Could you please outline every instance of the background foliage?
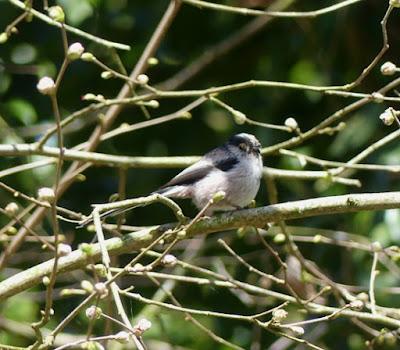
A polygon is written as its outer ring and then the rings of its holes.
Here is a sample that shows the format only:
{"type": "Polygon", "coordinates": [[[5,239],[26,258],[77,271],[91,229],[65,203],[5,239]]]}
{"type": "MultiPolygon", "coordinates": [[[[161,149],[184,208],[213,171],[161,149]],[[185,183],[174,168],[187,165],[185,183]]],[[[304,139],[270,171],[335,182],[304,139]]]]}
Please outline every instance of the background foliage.
{"type": "MultiPolygon", "coordinates": [[[[187,90],[226,85],[251,79],[292,82],[313,85],[341,85],[353,81],[370,62],[382,46],[381,20],[387,9],[386,1],[363,1],[338,11],[314,18],[276,18],[236,48],[218,58],[179,88],[187,90]]],[[[18,32],[0,47],[0,139],[2,144],[35,142],[55,122],[49,99],[36,91],[37,78],[46,75],[55,76],[63,60],[63,49],[59,30],[35,19],[18,25],[18,32]]],[[[208,101],[192,111],[191,120],[178,120],[123,135],[101,143],[96,151],[110,154],[140,156],[201,155],[237,132],[250,132],[257,136],[265,147],[288,139],[289,133],[255,126],[236,124],[229,112],[208,101]]],[[[128,72],[134,67],[167,6],[167,1],[72,0],[58,2],[65,10],[67,23],[100,37],[131,45],[131,51],[111,50],[68,33],[69,42],[79,41],[102,62],[118,70],[117,53],[128,72]]],[[[213,53],[213,46],[228,39],[254,18],[198,8],[184,4],[155,55],[159,62],[147,71],[152,86],[165,82],[205,53],[213,53]]],[[[221,99],[253,120],[281,125],[289,117],[294,117],[302,130],[306,131],[354,99],[314,92],[271,87],[243,89],[222,94],[221,99]]],[[[297,147],[296,151],[323,159],[345,162],[392,130],[382,124],[378,117],[391,103],[370,103],[346,117],[346,127],[339,133],[321,135],[297,147]]],[[[265,252],[253,232],[227,232],[209,236],[191,262],[220,272],[226,270],[237,279],[258,285],[268,282],[250,273],[217,244],[217,239],[223,237],[235,251],[253,265],[273,275],[279,268],[271,256],[265,252]]],[[[293,232],[300,235],[314,236],[318,231],[340,240],[339,232],[353,233],[386,246],[397,244],[400,234],[398,211],[375,212],[371,211],[296,220],[288,224],[310,228],[293,232]]],[[[302,252],[336,282],[368,288],[372,253],[313,243],[299,243],[302,252]]],[[[279,202],[354,192],[398,191],[398,173],[378,172],[356,172],[363,185],[358,189],[321,179],[316,181],[286,180],[277,182],[279,202]]],[[[154,325],[145,335],[151,349],[225,349],[178,314],[160,309],[147,315],[154,325]]],[[[124,83],[117,79],[102,80],[97,66],[78,60],[69,67],[60,87],[59,100],[62,117],[89,104],[80,98],[88,92],[113,98],[124,83]]],[[[227,290],[214,287],[178,284],[174,290],[175,296],[184,306],[240,314],[255,314],[278,304],[260,297],[248,300],[227,290]]],[[[91,204],[107,202],[112,194],[118,192],[118,170],[95,165],[85,172],[86,181],[75,182],[63,196],[59,205],[87,214],[91,204]]],[[[31,345],[32,338],[10,328],[11,321],[27,324],[36,320],[44,298],[44,287],[39,286],[8,300],[0,306],[0,343],[21,346],[31,345]]],[[[296,343],[285,346],[277,344],[277,336],[238,321],[199,317],[202,322],[222,337],[247,349],[270,349],[301,348],[296,343]]],[[[317,333],[316,342],[328,349],[363,349],[370,336],[346,319],[339,319],[305,330],[317,333]]],[[[146,195],[177,173],[177,169],[129,169],[127,173],[126,198],[146,195]]],[[[38,188],[54,184],[55,169],[54,165],[20,173],[3,179],[8,185],[34,197],[38,188]]],[[[51,329],[75,307],[81,297],[63,298],[58,295],[62,288],[77,287],[87,272],[80,271],[60,276],[56,286],[55,316],[47,326],[51,329]]],[[[1,278],[51,258],[51,253],[41,250],[40,245],[26,243],[11,259],[1,278]]],[[[173,217],[161,204],[137,209],[128,215],[128,223],[138,226],[173,221],[173,217]]],[[[96,114],[82,118],[65,129],[65,146],[69,148],[86,140],[98,122],[96,114]]],[[[389,19],[388,30],[391,48],[382,61],[398,62],[400,38],[396,25],[398,14],[396,10],[389,19]]],[[[396,141],[368,157],[368,163],[397,164],[399,147],[396,141]]],[[[90,242],[92,234],[84,229],[76,230],[74,224],[62,223],[62,232],[74,249],[82,242],[90,242]]],[[[379,72],[379,64],[356,90],[368,93],[376,91],[391,80],[379,72]]],[[[161,99],[159,109],[148,109],[152,118],[174,112],[192,100],[187,98],[161,99]]],[[[265,165],[275,168],[302,170],[298,159],[276,154],[264,158],[265,165]]],[[[113,126],[146,120],[142,110],[136,106],[126,106],[113,126]]],[[[0,31],[22,12],[6,1],[0,1],[0,31]]],[[[157,288],[145,278],[127,278],[122,285],[134,285],[144,296],[151,297],[157,288]]],[[[306,11],[330,5],[330,1],[304,1],[294,1],[289,8],[294,11],[306,11]]],[[[0,158],[0,170],[37,160],[40,156],[0,158]]],[[[384,269],[377,278],[378,288],[397,286],[398,276],[384,269]]],[[[377,301],[381,306],[400,307],[397,294],[377,292],[377,301]]],[[[88,321],[83,312],[66,330],[69,334],[79,334],[87,328],[88,321]]],[[[127,300],[128,315],[135,318],[145,306],[127,300]]],[[[267,185],[263,184],[257,198],[257,206],[268,205],[267,185]]],[[[184,213],[192,217],[197,213],[189,202],[181,202],[184,213]]],[[[2,207],[14,200],[12,194],[2,191],[0,201],[2,207]]],[[[51,234],[49,219],[38,227],[39,232],[51,234]]],[[[252,1],[223,1],[233,6],[251,6],[252,1]]],[[[173,252],[178,257],[190,242],[184,240],[173,252]]],[[[287,253],[284,243],[274,246],[283,257],[287,253]]],[[[104,322],[97,322],[94,331],[102,335],[104,322]]],[[[273,1],[260,1],[258,9],[270,5],[273,1]]],[[[57,138],[55,134],[47,144],[57,146],[57,138]]],[[[321,170],[317,165],[307,164],[306,169],[321,170]]],[[[6,224],[9,219],[1,215],[0,224],[6,224]]],[[[123,255],[117,264],[122,266],[127,257],[123,255]]],[[[305,283],[310,276],[303,273],[305,283]]],[[[302,316],[293,314],[293,321],[302,316]]]]}

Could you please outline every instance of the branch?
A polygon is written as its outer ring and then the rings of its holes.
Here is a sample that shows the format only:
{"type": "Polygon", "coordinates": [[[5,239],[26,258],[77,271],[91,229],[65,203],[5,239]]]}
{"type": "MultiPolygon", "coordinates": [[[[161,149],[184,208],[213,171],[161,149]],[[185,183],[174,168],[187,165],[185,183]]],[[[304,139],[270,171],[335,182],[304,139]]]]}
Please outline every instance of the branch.
{"type": "Polygon", "coordinates": [[[346,0],[337,4],[323,8],[318,10],[302,12],[293,12],[268,11],[258,10],[246,8],[223,5],[200,0],[181,0],[184,2],[197,7],[220,11],[240,14],[244,15],[263,16],[286,18],[312,18],[335,11],[359,2],[363,0],[346,0]]]}
{"type": "MultiPolygon", "coordinates": [[[[226,213],[210,218],[204,218],[193,225],[187,232],[187,238],[199,235],[239,228],[245,226],[265,227],[268,223],[314,216],[353,212],[368,210],[379,210],[400,208],[400,192],[385,192],[383,193],[368,193],[326,197],[289,202],[251,209],[241,210],[226,213]]],[[[169,229],[173,228],[176,224],[166,224],[126,234],[123,238],[112,238],[105,241],[105,245],[110,255],[118,255],[128,252],[137,251],[147,246],[162,233],[169,229]]],[[[0,301],[41,283],[43,277],[49,274],[53,266],[53,260],[49,260],[15,275],[0,283],[0,301]]],[[[99,259],[101,255],[99,244],[93,244],[93,256],[89,257],[78,249],[67,256],[59,258],[58,271],[60,273],[81,268],[94,261],[99,259]]]]}
{"type": "MultiPolygon", "coordinates": [[[[83,161],[90,162],[97,165],[102,165],[114,167],[137,168],[183,168],[188,166],[199,160],[199,156],[154,157],[137,157],[110,155],[101,153],[73,150],[75,149],[64,149],[63,156],[64,160],[77,161],[83,161]]],[[[348,179],[340,177],[332,176],[326,171],[312,171],[290,170],[268,168],[264,168],[264,175],[269,175],[278,178],[294,178],[306,180],[313,180],[325,178],[337,183],[351,186],[360,187],[361,185],[360,181],[355,179],[348,179]]],[[[56,147],[44,146],[38,149],[35,144],[5,144],[0,146],[0,156],[16,156],[39,155],[57,158],[60,150],[56,147]]]]}
{"type": "MultiPolygon", "coordinates": [[[[79,36],[83,37],[96,43],[105,46],[109,48],[114,48],[124,50],[129,50],[131,49],[129,45],[127,45],[106,40],[85,32],[81,30],[65,24],[63,24],[64,28],[68,31],[79,36]]],[[[46,15],[28,6],[24,2],[17,0],[7,0],[12,4],[17,7],[32,14],[35,17],[43,21],[48,24],[56,27],[61,28],[61,24],[58,22],[52,19],[46,15]]]]}

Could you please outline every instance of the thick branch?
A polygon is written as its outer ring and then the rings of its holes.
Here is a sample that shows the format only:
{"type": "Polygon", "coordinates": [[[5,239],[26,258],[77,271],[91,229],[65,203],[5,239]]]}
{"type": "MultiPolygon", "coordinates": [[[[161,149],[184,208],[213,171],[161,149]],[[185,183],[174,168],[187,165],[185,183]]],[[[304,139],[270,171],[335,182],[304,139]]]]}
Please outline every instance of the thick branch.
{"type": "MultiPolygon", "coordinates": [[[[187,232],[187,238],[202,234],[207,234],[247,226],[264,227],[269,223],[278,221],[339,213],[344,213],[368,210],[378,210],[400,208],[400,192],[386,192],[384,193],[376,193],[354,194],[303,200],[278,204],[252,209],[241,210],[226,213],[210,218],[205,218],[195,223],[187,232]]],[[[43,277],[49,275],[53,266],[53,260],[49,260],[0,282],[0,301],[41,283],[43,277]]],[[[174,226],[173,224],[167,224],[127,234],[122,238],[112,238],[105,241],[106,247],[111,255],[117,255],[128,252],[136,251],[147,246],[162,233],[174,226]]],[[[94,244],[94,255],[90,258],[79,250],[74,251],[70,255],[60,258],[58,266],[58,272],[66,272],[80,268],[100,258],[100,245],[94,244]]]]}

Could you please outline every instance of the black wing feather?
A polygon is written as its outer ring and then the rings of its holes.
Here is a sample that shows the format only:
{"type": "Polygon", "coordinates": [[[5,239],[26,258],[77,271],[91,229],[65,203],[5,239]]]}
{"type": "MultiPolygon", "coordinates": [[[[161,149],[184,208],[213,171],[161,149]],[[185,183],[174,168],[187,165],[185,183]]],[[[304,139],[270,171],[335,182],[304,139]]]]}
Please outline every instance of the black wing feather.
{"type": "Polygon", "coordinates": [[[186,169],[180,173],[159,189],[160,190],[173,186],[190,185],[200,180],[209,174],[212,169],[216,168],[222,171],[227,171],[233,168],[238,162],[238,160],[234,153],[225,144],[223,146],[216,148],[204,155],[200,161],[194,164],[186,169]]]}
{"type": "Polygon", "coordinates": [[[212,163],[208,166],[205,166],[201,168],[194,168],[190,170],[191,167],[187,168],[185,173],[180,173],[173,178],[167,183],[161,187],[159,189],[163,189],[167,187],[183,185],[189,185],[195,183],[195,182],[200,180],[206,176],[210,171],[213,167],[212,163]]]}

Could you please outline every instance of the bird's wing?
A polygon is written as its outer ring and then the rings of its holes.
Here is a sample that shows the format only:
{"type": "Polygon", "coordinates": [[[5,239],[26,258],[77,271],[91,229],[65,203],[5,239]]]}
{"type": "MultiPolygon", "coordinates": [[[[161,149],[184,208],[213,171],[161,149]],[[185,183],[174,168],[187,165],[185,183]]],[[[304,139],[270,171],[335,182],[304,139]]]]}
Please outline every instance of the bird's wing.
{"type": "Polygon", "coordinates": [[[213,163],[207,160],[203,157],[202,159],[185,169],[160,188],[161,189],[172,186],[189,185],[194,183],[205,177],[210,171],[214,167],[213,163]]]}
{"type": "Polygon", "coordinates": [[[227,171],[233,168],[238,162],[237,157],[233,154],[224,150],[218,148],[213,150],[208,153],[197,162],[184,170],[176,176],[163,186],[159,189],[163,189],[172,186],[190,185],[200,180],[209,174],[212,170],[216,168],[222,171],[227,171]]]}

